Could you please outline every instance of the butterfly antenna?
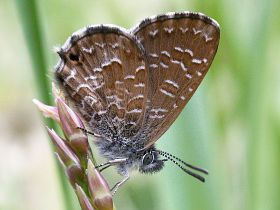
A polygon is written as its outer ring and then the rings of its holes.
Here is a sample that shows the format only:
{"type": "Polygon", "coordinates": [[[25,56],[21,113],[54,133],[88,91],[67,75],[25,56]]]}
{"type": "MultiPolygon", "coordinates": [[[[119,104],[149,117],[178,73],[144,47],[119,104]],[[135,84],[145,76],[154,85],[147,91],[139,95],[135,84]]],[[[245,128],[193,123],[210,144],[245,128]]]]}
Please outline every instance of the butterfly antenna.
{"type": "Polygon", "coordinates": [[[190,170],[184,167],[179,163],[177,161],[181,162],[182,163],[188,167],[198,171],[202,172],[206,174],[208,174],[209,173],[205,170],[191,165],[172,155],[166,152],[160,151],[158,149],[158,153],[164,157],[171,161],[184,171],[186,173],[197,179],[202,182],[205,182],[205,178],[198,174],[193,172],[190,170]],[[200,170],[197,170],[198,169],[200,170]]]}
{"type": "Polygon", "coordinates": [[[170,157],[171,157],[171,158],[176,160],[188,167],[194,170],[198,171],[207,175],[209,174],[207,170],[196,166],[190,164],[171,154],[166,152],[162,151],[159,150],[159,152],[162,156],[163,154],[170,157]]]}

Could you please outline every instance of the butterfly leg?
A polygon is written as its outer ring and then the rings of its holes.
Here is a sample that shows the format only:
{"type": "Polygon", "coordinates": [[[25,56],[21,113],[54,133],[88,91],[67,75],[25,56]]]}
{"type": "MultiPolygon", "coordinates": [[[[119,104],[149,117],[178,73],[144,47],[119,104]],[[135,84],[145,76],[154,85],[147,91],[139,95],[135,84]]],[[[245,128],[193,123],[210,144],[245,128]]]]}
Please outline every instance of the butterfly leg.
{"type": "Polygon", "coordinates": [[[102,167],[98,168],[99,172],[101,172],[106,169],[110,167],[112,165],[107,165],[105,166],[101,168],[102,167]]]}
{"type": "Polygon", "coordinates": [[[124,184],[129,178],[129,174],[127,173],[122,180],[116,183],[111,189],[112,196],[114,196],[115,192],[116,193],[120,186],[124,184]]]}
{"type": "Polygon", "coordinates": [[[83,131],[84,133],[84,134],[88,135],[89,134],[96,137],[101,137],[101,135],[94,133],[85,129],[86,128],[77,127],[77,129],[79,129],[83,131]]]}
{"type": "Polygon", "coordinates": [[[119,158],[117,159],[111,160],[105,163],[98,165],[94,168],[99,169],[101,170],[99,170],[100,172],[111,166],[116,165],[120,163],[122,163],[126,161],[128,159],[126,158],[119,158]]]}

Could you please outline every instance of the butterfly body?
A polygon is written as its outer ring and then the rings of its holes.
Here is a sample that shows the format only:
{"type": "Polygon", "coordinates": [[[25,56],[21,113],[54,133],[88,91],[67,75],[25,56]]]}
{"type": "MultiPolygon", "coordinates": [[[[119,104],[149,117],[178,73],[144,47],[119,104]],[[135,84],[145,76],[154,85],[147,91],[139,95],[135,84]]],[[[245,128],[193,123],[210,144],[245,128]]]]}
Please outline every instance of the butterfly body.
{"type": "MultiPolygon", "coordinates": [[[[195,91],[206,74],[212,62],[218,47],[219,37],[219,26],[215,21],[200,13],[184,12],[180,13],[169,13],[145,19],[137,26],[129,30],[112,25],[101,25],[89,26],[74,33],[58,51],[61,59],[56,67],[55,75],[70,104],[78,110],[89,131],[97,136],[95,142],[101,154],[108,159],[109,165],[116,165],[119,172],[127,177],[129,169],[136,169],[144,173],[151,173],[159,171],[163,167],[165,159],[160,159],[160,155],[171,160],[173,155],[155,149],[154,144],[170,126],[175,120],[195,91]]],[[[175,160],[180,161],[174,157],[172,161],[180,167],[175,160]]]]}
{"type": "Polygon", "coordinates": [[[139,144],[134,144],[131,142],[124,143],[123,139],[115,139],[115,141],[110,142],[101,138],[100,140],[95,140],[95,143],[99,150],[102,155],[109,161],[112,160],[121,159],[125,160],[117,164],[116,163],[118,171],[121,175],[128,174],[130,170],[138,170],[142,173],[153,173],[158,171],[163,168],[164,163],[160,160],[155,148],[153,146],[148,149],[140,150],[144,147],[139,144]],[[147,162],[148,155],[150,155],[152,159],[154,164],[151,165],[149,161],[147,162]],[[146,156],[146,160],[142,159],[146,156]]]}

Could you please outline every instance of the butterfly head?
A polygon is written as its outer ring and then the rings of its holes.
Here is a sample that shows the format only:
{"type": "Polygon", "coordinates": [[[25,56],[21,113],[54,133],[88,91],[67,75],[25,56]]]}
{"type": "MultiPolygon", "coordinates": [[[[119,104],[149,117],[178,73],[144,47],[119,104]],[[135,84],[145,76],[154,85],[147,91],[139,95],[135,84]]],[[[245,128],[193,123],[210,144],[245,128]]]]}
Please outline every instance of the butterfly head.
{"type": "Polygon", "coordinates": [[[151,149],[147,151],[146,151],[142,154],[141,159],[139,170],[142,173],[154,173],[159,171],[163,168],[165,159],[164,160],[160,159],[159,160],[159,155],[157,151],[155,149],[151,149]]]}

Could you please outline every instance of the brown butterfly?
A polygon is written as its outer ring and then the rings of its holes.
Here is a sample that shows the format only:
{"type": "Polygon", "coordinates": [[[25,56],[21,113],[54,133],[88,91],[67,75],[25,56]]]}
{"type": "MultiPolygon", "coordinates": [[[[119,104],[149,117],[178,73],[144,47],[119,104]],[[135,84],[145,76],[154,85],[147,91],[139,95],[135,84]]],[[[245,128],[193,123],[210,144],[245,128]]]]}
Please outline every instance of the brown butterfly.
{"type": "Polygon", "coordinates": [[[58,51],[61,59],[56,67],[55,75],[69,102],[77,109],[87,126],[87,133],[95,135],[95,142],[101,154],[109,160],[105,163],[97,166],[101,171],[112,165],[116,165],[119,173],[124,176],[123,180],[117,183],[113,188],[115,193],[119,186],[129,178],[129,169],[136,169],[143,173],[153,173],[162,169],[165,161],[170,160],[190,175],[204,182],[204,178],[190,169],[207,174],[206,170],[193,166],[166,152],[156,149],[154,144],[173,123],[196,90],[209,69],[218,47],[220,32],[218,22],[200,13],[183,12],[181,13],[169,13],[148,18],[135,27],[129,30],[112,25],[99,25],[89,26],[74,33],[58,51]],[[160,159],[161,155],[165,159],[160,159]]]}

